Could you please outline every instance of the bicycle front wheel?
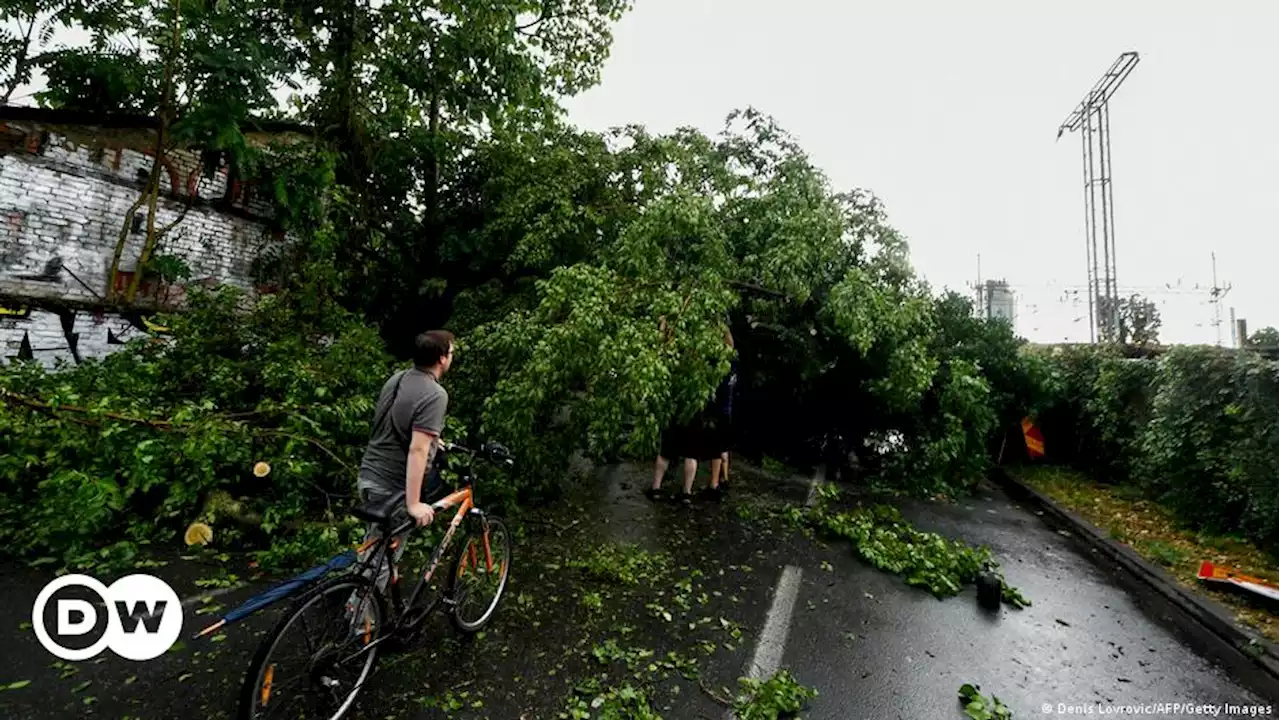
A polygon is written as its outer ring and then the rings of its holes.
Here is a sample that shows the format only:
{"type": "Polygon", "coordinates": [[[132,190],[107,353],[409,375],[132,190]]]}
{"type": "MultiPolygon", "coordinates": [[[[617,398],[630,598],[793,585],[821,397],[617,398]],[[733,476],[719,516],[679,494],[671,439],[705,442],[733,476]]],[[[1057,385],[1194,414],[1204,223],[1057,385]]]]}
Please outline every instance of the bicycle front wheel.
{"type": "Polygon", "coordinates": [[[382,634],[385,607],[381,596],[370,579],[357,575],[346,575],[323,582],[302,598],[286,613],[262,642],[243,681],[238,715],[241,720],[316,720],[320,718],[338,720],[349,710],[374,667],[377,651],[376,642],[382,634]]]}
{"type": "Polygon", "coordinates": [[[511,564],[511,538],[505,525],[498,517],[486,516],[477,522],[455,559],[449,581],[449,597],[453,599],[452,621],[461,632],[474,633],[490,621],[500,601],[508,580],[511,564]]]}

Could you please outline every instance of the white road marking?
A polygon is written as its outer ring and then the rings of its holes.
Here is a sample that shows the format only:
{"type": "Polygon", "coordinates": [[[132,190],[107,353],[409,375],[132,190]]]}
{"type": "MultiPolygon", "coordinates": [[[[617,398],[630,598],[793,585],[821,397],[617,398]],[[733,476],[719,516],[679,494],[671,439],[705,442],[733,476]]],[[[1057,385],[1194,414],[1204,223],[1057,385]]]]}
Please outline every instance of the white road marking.
{"type": "MultiPolygon", "coordinates": [[[[746,669],[746,676],[751,679],[764,680],[773,675],[778,669],[782,660],[791,623],[794,608],[798,594],[802,572],[797,566],[786,565],[775,589],[771,604],[766,616],[765,624],[757,640],[752,658],[746,669]]],[[[735,720],[731,709],[725,712],[725,720],[735,720]]]]}
{"type": "Polygon", "coordinates": [[[798,594],[802,572],[800,568],[788,564],[784,569],[775,590],[772,602],[763,628],[758,639],[753,657],[747,671],[748,678],[761,680],[766,679],[777,671],[781,662],[790,628],[794,608],[798,594]]]}
{"type": "Polygon", "coordinates": [[[817,499],[817,487],[825,482],[825,468],[819,467],[809,484],[809,489],[806,501],[806,507],[812,507],[817,499]]]}
{"type": "MultiPolygon", "coordinates": [[[[751,679],[765,680],[778,671],[785,651],[795,605],[798,597],[802,572],[798,566],[786,565],[775,588],[763,629],[758,637],[751,660],[746,669],[746,676],[751,679]]],[[[817,486],[823,482],[824,472],[820,467],[811,480],[806,505],[812,506],[817,498],[817,486]]],[[[731,709],[725,713],[725,720],[735,720],[731,709]]]]}

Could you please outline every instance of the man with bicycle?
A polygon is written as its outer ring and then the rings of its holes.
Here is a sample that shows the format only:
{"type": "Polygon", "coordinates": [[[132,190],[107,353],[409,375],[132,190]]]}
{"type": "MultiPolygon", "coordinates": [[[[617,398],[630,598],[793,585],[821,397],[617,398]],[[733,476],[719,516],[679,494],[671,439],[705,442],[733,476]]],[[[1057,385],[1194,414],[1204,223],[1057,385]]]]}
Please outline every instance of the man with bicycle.
{"type": "MultiPolygon", "coordinates": [[[[437,492],[441,484],[438,467],[432,466],[444,427],[449,395],[439,380],[451,367],[454,349],[454,336],[446,330],[432,330],[418,335],[414,340],[413,367],[396,373],[384,383],[377,402],[369,440],[359,469],[358,486],[362,501],[369,505],[383,504],[403,490],[405,502],[395,510],[399,518],[412,517],[419,527],[428,525],[435,519],[431,505],[423,501],[423,484],[429,468],[433,470],[427,482],[427,497],[437,492]]],[[[390,567],[384,562],[379,569],[375,584],[384,591],[390,574],[390,567]]],[[[395,539],[394,561],[398,561],[405,547],[405,536],[395,539]]],[[[381,536],[377,525],[369,527],[366,541],[381,536]]]]}
{"type": "Polygon", "coordinates": [[[302,590],[332,568],[350,565],[348,552],[251,600],[202,633],[208,633],[288,595],[298,594],[292,610],[281,618],[260,645],[241,688],[239,717],[249,719],[279,707],[292,709],[300,696],[309,717],[341,718],[348,711],[375,665],[379,650],[411,643],[423,620],[444,600],[456,628],[465,633],[477,633],[493,617],[508,579],[511,540],[501,519],[474,507],[472,461],[478,456],[510,466],[515,461],[501,444],[487,442],[479,452],[441,441],[449,395],[438,382],[451,365],[455,347],[452,334],[437,329],[414,338],[413,367],[389,377],[379,394],[369,440],[358,474],[358,487],[365,505],[351,512],[371,524],[356,568],[302,590]],[[434,521],[433,499],[443,509],[458,508],[449,529],[407,599],[394,591],[384,595],[411,529],[434,521]],[[469,459],[460,481],[461,489],[443,498],[433,497],[444,489],[434,462],[440,450],[463,453],[469,459]],[[307,637],[303,663],[279,663],[274,653],[291,629],[307,637]],[[448,556],[452,565],[442,576],[444,588],[430,588],[431,579],[448,556]],[[447,556],[452,538],[465,519],[471,520],[462,531],[462,549],[447,556]],[[317,639],[304,614],[319,612],[322,635],[317,639]],[[336,608],[341,616],[336,639],[327,614],[336,608]],[[330,708],[316,713],[313,702],[330,708]],[[370,568],[370,556],[376,558],[377,569],[370,568]]]}

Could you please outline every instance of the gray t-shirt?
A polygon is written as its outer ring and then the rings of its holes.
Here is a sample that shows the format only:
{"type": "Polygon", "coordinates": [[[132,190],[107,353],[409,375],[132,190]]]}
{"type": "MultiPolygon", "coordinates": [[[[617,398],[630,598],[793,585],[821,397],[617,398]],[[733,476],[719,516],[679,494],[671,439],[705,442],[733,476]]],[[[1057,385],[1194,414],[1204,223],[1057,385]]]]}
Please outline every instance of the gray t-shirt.
{"type": "Polygon", "coordinates": [[[418,430],[439,436],[443,432],[449,395],[432,374],[413,368],[395,374],[384,384],[377,403],[369,442],[362,460],[358,476],[358,489],[380,492],[404,492],[407,472],[407,458],[413,430],[418,430]]]}

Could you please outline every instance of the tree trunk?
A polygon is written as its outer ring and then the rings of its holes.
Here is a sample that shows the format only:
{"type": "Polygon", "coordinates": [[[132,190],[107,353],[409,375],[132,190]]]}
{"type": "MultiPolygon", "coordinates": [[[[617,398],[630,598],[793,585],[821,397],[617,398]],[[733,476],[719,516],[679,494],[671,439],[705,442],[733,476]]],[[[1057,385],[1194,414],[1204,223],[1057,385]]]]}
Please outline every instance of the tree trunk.
{"type": "Polygon", "coordinates": [[[426,194],[426,218],[430,226],[434,226],[438,220],[438,191],[440,179],[440,150],[439,146],[440,138],[440,95],[439,84],[433,81],[429,109],[429,117],[430,155],[426,194]]]}
{"type": "Polygon", "coordinates": [[[329,80],[322,83],[322,113],[317,119],[325,140],[338,152],[340,159],[335,170],[335,184],[347,191],[349,219],[345,223],[346,241],[336,246],[334,260],[339,266],[351,269],[353,281],[342,290],[344,305],[366,308],[376,303],[373,298],[383,291],[371,278],[367,268],[377,266],[384,261],[383,253],[373,251],[371,237],[379,226],[376,190],[370,185],[374,172],[373,153],[360,110],[361,84],[358,71],[366,54],[368,32],[364,0],[329,0],[324,7],[330,18],[325,24],[330,36],[327,51],[333,70],[329,80]]]}
{"type": "Polygon", "coordinates": [[[13,75],[5,89],[4,95],[0,100],[0,105],[8,105],[11,96],[21,82],[28,62],[31,37],[36,19],[36,13],[32,12],[25,33],[15,57],[13,75]]]}
{"type": "MultiPolygon", "coordinates": [[[[181,0],[173,0],[174,19],[171,44],[165,63],[155,161],[151,178],[146,239],[125,297],[125,302],[130,305],[134,302],[138,288],[158,238],[155,227],[159,190],[159,174],[163,169],[162,161],[165,151],[166,136],[172,113],[171,102],[173,83],[174,65],[180,42],[181,22],[181,0]]],[[[114,287],[114,276],[111,281],[114,287]]]]}
{"type": "Polygon", "coordinates": [[[346,161],[339,164],[335,174],[338,184],[348,187],[358,186],[367,179],[369,171],[368,155],[357,111],[357,86],[356,69],[359,64],[359,0],[351,0],[342,4],[333,25],[329,51],[334,67],[333,95],[327,105],[324,125],[330,140],[343,152],[346,161]]]}
{"type": "Polygon", "coordinates": [[[132,219],[144,202],[150,197],[154,184],[158,183],[158,175],[162,167],[159,161],[160,148],[157,148],[157,156],[152,168],[150,178],[146,187],[133,204],[123,220],[122,227],[115,247],[108,277],[108,284],[106,297],[109,304],[114,302],[116,298],[115,284],[118,275],[120,262],[131,231],[132,219]]]}

